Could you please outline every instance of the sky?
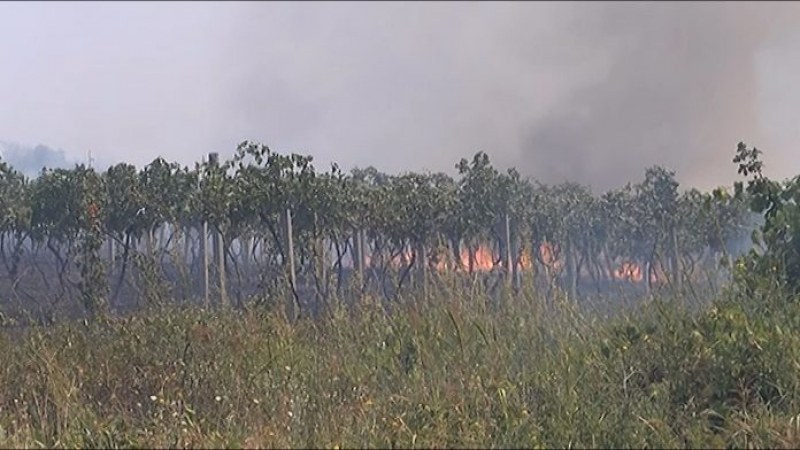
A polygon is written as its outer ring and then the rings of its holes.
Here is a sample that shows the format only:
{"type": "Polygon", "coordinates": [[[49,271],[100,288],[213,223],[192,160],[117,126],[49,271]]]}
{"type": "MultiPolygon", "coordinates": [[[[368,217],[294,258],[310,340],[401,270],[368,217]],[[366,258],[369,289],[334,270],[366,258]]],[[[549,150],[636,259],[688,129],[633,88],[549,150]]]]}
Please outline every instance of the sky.
{"type": "Polygon", "coordinates": [[[796,87],[800,64],[800,3],[696,2],[463,2],[0,2],[0,141],[59,149],[73,161],[85,161],[89,150],[98,165],[126,161],[141,167],[159,156],[190,166],[211,151],[230,156],[240,141],[251,140],[269,145],[273,150],[314,155],[317,168],[323,170],[334,160],[346,169],[372,165],[385,172],[443,171],[454,175],[456,162],[484,150],[499,168],[515,167],[522,173],[548,183],[576,181],[602,190],[641,180],[646,167],[658,164],[675,171],[681,184],[706,189],[738,179],[731,159],[739,140],[763,149],[767,175],[783,179],[800,173],[800,89],[796,87]]]}

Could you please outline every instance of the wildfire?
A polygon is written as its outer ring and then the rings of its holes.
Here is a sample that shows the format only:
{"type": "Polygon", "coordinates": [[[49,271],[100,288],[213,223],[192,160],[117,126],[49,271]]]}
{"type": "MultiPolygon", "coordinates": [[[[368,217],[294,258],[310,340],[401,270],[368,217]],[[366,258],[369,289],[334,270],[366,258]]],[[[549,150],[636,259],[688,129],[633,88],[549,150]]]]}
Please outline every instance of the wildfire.
{"type": "Polygon", "coordinates": [[[613,272],[614,277],[619,280],[625,280],[637,282],[641,281],[643,279],[642,270],[640,266],[634,263],[628,262],[623,262],[621,266],[615,270],[613,272]]]}
{"type": "MultiPolygon", "coordinates": [[[[462,248],[460,254],[460,265],[456,264],[452,269],[452,260],[449,256],[446,251],[432,251],[428,256],[430,266],[436,271],[443,272],[450,270],[469,270],[470,264],[470,250],[466,248],[462,248]]],[[[480,272],[490,272],[494,267],[494,256],[491,248],[485,245],[479,245],[475,251],[473,262],[473,270],[480,272]]],[[[393,267],[398,268],[405,266],[412,260],[413,253],[409,248],[394,257],[390,263],[393,267]]],[[[371,265],[371,260],[367,258],[366,266],[371,265]]]]}
{"type": "MultiPolygon", "coordinates": [[[[438,272],[445,272],[450,270],[461,271],[468,271],[470,266],[470,250],[467,248],[462,248],[459,257],[460,261],[452,267],[452,259],[446,251],[434,252],[429,256],[431,266],[438,272]]],[[[494,256],[490,247],[483,245],[479,245],[475,251],[473,258],[473,270],[479,272],[490,272],[494,267],[494,256]]],[[[410,252],[408,257],[410,258],[410,252]]]]}
{"type": "MultiPolygon", "coordinates": [[[[494,266],[494,259],[492,250],[484,245],[480,245],[476,250],[474,256],[474,264],[473,269],[476,271],[486,272],[492,270],[494,266]]],[[[469,268],[470,266],[470,257],[468,249],[462,249],[461,254],[461,261],[464,267],[469,268]]]]}
{"type": "MultiPolygon", "coordinates": [[[[490,245],[479,244],[470,258],[470,248],[464,247],[460,250],[459,261],[454,265],[452,255],[445,250],[432,250],[428,255],[430,267],[439,272],[445,272],[450,270],[461,271],[469,271],[470,265],[470,259],[472,259],[472,269],[477,272],[490,272],[496,267],[495,263],[497,259],[495,253],[490,245]]],[[[545,243],[539,247],[539,256],[544,264],[554,271],[563,268],[563,261],[555,257],[555,251],[552,245],[545,243]]],[[[395,268],[405,267],[411,260],[414,252],[410,249],[406,249],[392,258],[389,264],[395,268]]],[[[529,252],[523,252],[518,256],[517,269],[528,270],[534,266],[529,252]]],[[[365,266],[370,267],[377,263],[368,255],[364,255],[365,266]]]]}
{"type": "MultiPolygon", "coordinates": [[[[630,262],[623,262],[620,267],[612,271],[612,275],[619,280],[626,280],[634,282],[641,282],[644,278],[644,272],[640,265],[630,262]]],[[[651,283],[659,282],[659,278],[656,274],[657,270],[653,270],[650,276],[651,283]]]]}
{"type": "Polygon", "coordinates": [[[550,244],[545,242],[541,244],[539,250],[541,259],[544,264],[549,268],[556,271],[560,270],[563,266],[563,261],[560,260],[555,256],[556,254],[554,247],[550,244]]]}
{"type": "MultiPolygon", "coordinates": [[[[454,261],[452,253],[445,249],[431,249],[428,255],[428,264],[431,269],[440,273],[450,271],[464,272],[469,271],[471,258],[472,260],[472,270],[479,272],[490,272],[495,269],[496,255],[494,250],[490,245],[480,244],[475,249],[471,257],[469,248],[465,247],[461,248],[459,257],[461,261],[454,261]]],[[[637,263],[630,261],[623,261],[619,267],[611,271],[611,276],[617,280],[623,280],[637,283],[643,281],[646,271],[637,263]]],[[[556,247],[546,242],[539,245],[539,260],[549,269],[557,272],[563,268],[565,263],[563,259],[557,256],[556,247]]],[[[408,265],[414,256],[413,251],[409,248],[394,256],[389,264],[395,268],[402,268],[408,265]]],[[[531,251],[522,251],[517,257],[516,266],[518,270],[529,270],[534,267],[531,251]]],[[[657,264],[651,269],[650,282],[658,283],[665,279],[663,269],[657,264]]],[[[373,260],[370,255],[364,255],[365,264],[368,268],[379,262],[373,260]]]]}
{"type": "Polygon", "coordinates": [[[531,259],[528,253],[522,253],[519,257],[519,264],[520,268],[524,270],[531,269],[533,266],[531,259]]]}

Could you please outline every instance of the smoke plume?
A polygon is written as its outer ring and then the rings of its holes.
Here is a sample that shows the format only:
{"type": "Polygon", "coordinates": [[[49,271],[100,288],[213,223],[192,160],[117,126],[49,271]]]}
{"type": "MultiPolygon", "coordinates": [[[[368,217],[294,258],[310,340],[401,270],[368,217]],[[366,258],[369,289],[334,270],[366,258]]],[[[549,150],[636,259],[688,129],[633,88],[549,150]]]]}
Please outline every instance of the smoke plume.
{"type": "Polygon", "coordinates": [[[386,172],[430,170],[454,173],[457,160],[485,150],[499,168],[517,166],[523,173],[549,183],[571,180],[604,189],[640,179],[646,167],[658,163],[676,171],[682,184],[708,188],[737,178],[731,157],[739,140],[766,150],[766,167],[800,172],[800,163],[786,143],[796,139],[783,130],[796,130],[800,115],[793,77],[800,70],[799,4],[629,2],[619,3],[516,2],[293,2],[55,3],[0,3],[0,139],[45,143],[67,150],[68,156],[82,161],[89,150],[98,162],[146,164],[158,156],[190,165],[212,151],[227,157],[243,139],[260,141],[279,151],[312,154],[321,168],[336,160],[343,168],[372,165],[386,172]],[[799,44],[794,50],[785,46],[793,32],[799,44]]]}
{"type": "Polygon", "coordinates": [[[562,99],[548,115],[532,124],[525,137],[524,152],[518,163],[526,171],[537,175],[547,181],[580,180],[601,188],[619,186],[634,174],[638,179],[648,165],[660,164],[677,171],[679,178],[695,186],[708,188],[729,182],[734,171],[731,161],[738,140],[769,149],[770,142],[760,126],[757,96],[757,54],[771,36],[785,32],[800,23],[800,4],[774,5],[712,2],[682,3],[663,2],[584,5],[574,31],[600,51],[610,54],[612,62],[606,75],[562,99]]]}

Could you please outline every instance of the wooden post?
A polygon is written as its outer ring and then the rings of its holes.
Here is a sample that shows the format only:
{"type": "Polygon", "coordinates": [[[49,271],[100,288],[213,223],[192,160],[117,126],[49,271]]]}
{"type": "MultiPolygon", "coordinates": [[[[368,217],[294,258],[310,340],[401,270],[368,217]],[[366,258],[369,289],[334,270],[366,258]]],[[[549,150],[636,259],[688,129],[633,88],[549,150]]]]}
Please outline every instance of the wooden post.
{"type": "MultiPolygon", "coordinates": [[[[202,257],[202,267],[204,290],[204,304],[206,308],[210,307],[209,278],[209,267],[208,244],[208,221],[203,221],[201,233],[200,241],[202,257]]],[[[200,187],[200,177],[198,177],[198,190],[200,187]]],[[[212,154],[209,154],[209,162],[210,160],[212,154]]]]}
{"type": "Polygon", "coordinates": [[[116,243],[114,239],[110,237],[108,240],[108,247],[109,267],[112,274],[115,268],[115,264],[116,254],[115,255],[116,247],[116,243]]]}
{"type": "Polygon", "coordinates": [[[369,247],[366,236],[366,232],[363,228],[359,230],[359,262],[361,274],[361,282],[360,289],[363,290],[367,279],[367,254],[369,250],[369,247]]]}
{"type": "Polygon", "coordinates": [[[675,281],[675,287],[680,291],[682,288],[682,275],[680,267],[679,254],[679,249],[678,245],[677,234],[674,225],[671,230],[672,250],[672,267],[673,277],[675,281]]]}
{"type": "Polygon", "coordinates": [[[148,228],[145,232],[144,237],[145,251],[148,256],[153,256],[154,252],[153,247],[153,232],[151,228],[148,228]]]}
{"type": "Polygon", "coordinates": [[[161,249],[166,252],[170,250],[166,247],[166,233],[169,226],[170,228],[170,224],[165,222],[159,228],[159,233],[157,243],[157,247],[161,249]]]}
{"type": "Polygon", "coordinates": [[[290,287],[291,287],[293,297],[292,306],[292,320],[296,319],[299,312],[299,299],[297,298],[296,283],[294,252],[291,209],[287,208],[285,214],[285,229],[287,246],[286,251],[287,260],[286,262],[288,266],[290,287]]]}
{"type": "Polygon", "coordinates": [[[468,255],[468,272],[471,277],[474,274],[476,262],[476,254],[478,246],[476,246],[472,241],[467,241],[466,244],[468,255]]]}
{"type": "Polygon", "coordinates": [[[222,305],[228,306],[228,302],[226,288],[226,279],[225,256],[225,250],[224,235],[218,231],[215,235],[217,242],[217,246],[216,251],[218,256],[217,261],[220,289],[220,301],[222,305]]]}
{"type": "MultiPolygon", "coordinates": [[[[219,282],[219,286],[220,304],[227,305],[226,285],[225,274],[225,263],[224,240],[221,230],[218,229],[214,231],[212,238],[212,243],[217,274],[219,282]]],[[[219,154],[216,152],[210,152],[208,155],[209,166],[215,168],[219,166],[219,154]]]]}
{"type": "Polygon", "coordinates": [[[314,273],[317,278],[316,301],[318,306],[324,298],[324,293],[327,287],[326,272],[325,250],[324,243],[324,237],[319,235],[319,220],[317,212],[313,211],[313,221],[316,235],[314,242],[314,252],[316,256],[314,262],[314,273]]]}
{"type": "Polygon", "coordinates": [[[327,256],[325,238],[323,237],[320,241],[319,245],[320,251],[321,275],[321,279],[323,284],[324,290],[325,295],[327,296],[328,288],[328,258],[327,256]]]}
{"type": "Polygon", "coordinates": [[[209,282],[209,268],[208,245],[207,238],[208,240],[208,225],[207,221],[204,221],[202,227],[200,239],[202,258],[202,266],[204,289],[204,303],[205,307],[210,307],[209,282]]]}
{"type": "Polygon", "coordinates": [[[252,264],[250,252],[252,250],[254,238],[252,235],[248,235],[244,240],[240,240],[241,245],[242,265],[246,277],[250,275],[252,264]]]}
{"type": "Polygon", "coordinates": [[[183,264],[189,265],[195,262],[190,260],[189,256],[191,252],[190,245],[190,236],[191,228],[184,226],[182,231],[183,243],[183,251],[182,258],[183,264]]]}
{"type": "Polygon", "coordinates": [[[517,290],[521,289],[522,285],[522,276],[523,268],[521,258],[521,254],[524,253],[523,243],[519,241],[512,246],[512,275],[513,287],[517,290]]]}
{"type": "MultiPolygon", "coordinates": [[[[210,276],[212,279],[218,276],[219,270],[218,264],[220,243],[219,242],[219,234],[215,231],[213,226],[210,226],[209,231],[210,231],[211,243],[210,270],[210,276]]],[[[217,288],[220,286],[216,286],[217,288]]]]}
{"type": "Polygon", "coordinates": [[[356,229],[356,230],[353,236],[353,253],[352,257],[353,261],[353,266],[359,285],[364,275],[364,270],[363,245],[362,234],[360,229],[356,229]]]}
{"type": "Polygon", "coordinates": [[[571,301],[576,301],[577,295],[577,283],[578,277],[576,265],[576,260],[571,236],[567,238],[566,254],[568,274],[569,290],[569,296],[571,301]]]}
{"type": "Polygon", "coordinates": [[[506,280],[509,286],[511,285],[513,269],[512,248],[511,248],[510,219],[507,212],[504,217],[505,227],[505,252],[504,259],[505,257],[506,280]]]}
{"type": "Polygon", "coordinates": [[[422,292],[423,298],[427,298],[427,287],[428,275],[427,277],[428,265],[427,250],[424,242],[420,242],[417,247],[419,274],[419,278],[418,282],[422,292]]]}

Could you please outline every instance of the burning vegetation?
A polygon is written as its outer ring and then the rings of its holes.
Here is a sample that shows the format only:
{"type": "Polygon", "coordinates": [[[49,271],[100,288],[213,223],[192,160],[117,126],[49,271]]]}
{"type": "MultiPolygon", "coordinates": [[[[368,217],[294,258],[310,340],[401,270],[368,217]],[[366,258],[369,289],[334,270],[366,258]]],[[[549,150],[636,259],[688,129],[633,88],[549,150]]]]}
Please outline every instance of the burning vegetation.
{"type": "MultiPolygon", "coordinates": [[[[453,254],[445,250],[435,251],[428,255],[428,267],[439,273],[453,272],[458,273],[490,273],[504,267],[503,259],[498,249],[486,244],[480,244],[472,250],[465,247],[460,249],[458,261],[449,256],[453,254]]],[[[632,261],[623,261],[616,266],[607,270],[610,279],[638,283],[645,281],[645,271],[642,265],[632,261]]],[[[565,262],[554,245],[545,242],[538,247],[537,263],[552,273],[559,273],[565,269],[565,262]]],[[[390,266],[398,270],[411,265],[416,261],[417,256],[413,250],[407,249],[395,256],[391,261],[390,266]]],[[[513,261],[513,270],[524,273],[535,271],[535,266],[529,252],[520,252],[519,256],[513,261]]],[[[665,276],[657,274],[664,271],[658,265],[650,270],[650,283],[659,283],[665,276]]],[[[380,262],[365,254],[365,268],[380,268],[380,262]]]]}

